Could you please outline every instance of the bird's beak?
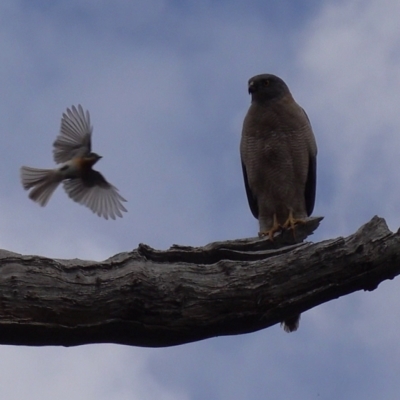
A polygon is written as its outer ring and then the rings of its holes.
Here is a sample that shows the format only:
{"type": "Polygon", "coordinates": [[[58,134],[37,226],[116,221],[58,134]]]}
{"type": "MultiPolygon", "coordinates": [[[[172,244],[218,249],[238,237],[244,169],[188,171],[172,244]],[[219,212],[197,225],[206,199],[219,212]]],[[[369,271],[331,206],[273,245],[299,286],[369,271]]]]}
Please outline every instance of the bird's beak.
{"type": "Polygon", "coordinates": [[[252,82],[249,82],[248,87],[248,93],[250,94],[254,93],[256,89],[254,83],[254,81],[250,81],[252,82]]]}

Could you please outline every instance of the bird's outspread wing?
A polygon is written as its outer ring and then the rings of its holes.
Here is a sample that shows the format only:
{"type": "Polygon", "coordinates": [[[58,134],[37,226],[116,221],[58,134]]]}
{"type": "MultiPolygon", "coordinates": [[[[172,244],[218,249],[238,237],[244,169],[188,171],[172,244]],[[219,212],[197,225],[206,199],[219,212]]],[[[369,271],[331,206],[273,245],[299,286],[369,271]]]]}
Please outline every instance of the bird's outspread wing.
{"type": "Polygon", "coordinates": [[[84,112],[82,106],[78,104],[78,107],[72,106],[71,109],[67,108],[66,113],[63,113],[61,124],[60,133],[57,137],[54,143],[53,156],[56,163],[61,163],[66,162],[75,157],[90,153],[91,149],[91,140],[92,128],[90,124],[90,116],[88,111],[84,112]]]}
{"type": "Polygon", "coordinates": [[[106,181],[102,174],[92,169],[89,176],[84,177],[84,179],[72,179],[63,181],[65,191],[71,199],[81,204],[86,206],[99,216],[101,217],[115,219],[123,216],[121,212],[126,212],[126,210],[122,203],[127,201],[118,193],[118,189],[106,181]]]}

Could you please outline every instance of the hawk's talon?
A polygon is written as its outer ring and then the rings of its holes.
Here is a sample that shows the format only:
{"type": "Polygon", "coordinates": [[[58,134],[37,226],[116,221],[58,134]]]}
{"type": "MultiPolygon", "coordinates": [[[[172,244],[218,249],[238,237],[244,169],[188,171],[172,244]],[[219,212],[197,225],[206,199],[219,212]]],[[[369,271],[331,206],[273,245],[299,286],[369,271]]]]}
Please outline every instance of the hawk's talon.
{"type": "Polygon", "coordinates": [[[268,236],[269,240],[271,241],[275,240],[273,238],[275,233],[281,231],[283,227],[279,224],[275,213],[273,216],[273,225],[270,230],[266,231],[262,231],[258,233],[259,238],[260,237],[263,237],[268,236]]]}
{"type": "Polygon", "coordinates": [[[293,235],[295,238],[295,225],[298,224],[302,224],[306,223],[306,220],[304,219],[297,219],[293,217],[293,213],[292,210],[290,210],[288,218],[283,225],[283,228],[286,229],[292,229],[293,231],[293,235]]]}

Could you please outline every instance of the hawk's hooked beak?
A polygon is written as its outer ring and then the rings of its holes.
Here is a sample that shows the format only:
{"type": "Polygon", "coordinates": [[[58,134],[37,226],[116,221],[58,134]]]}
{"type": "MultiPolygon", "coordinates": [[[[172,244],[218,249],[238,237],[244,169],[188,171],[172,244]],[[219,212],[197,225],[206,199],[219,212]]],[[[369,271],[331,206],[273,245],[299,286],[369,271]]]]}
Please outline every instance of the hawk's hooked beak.
{"type": "Polygon", "coordinates": [[[251,94],[255,92],[256,91],[256,87],[254,83],[254,81],[250,81],[252,82],[249,82],[248,86],[248,90],[249,94],[251,94]]]}

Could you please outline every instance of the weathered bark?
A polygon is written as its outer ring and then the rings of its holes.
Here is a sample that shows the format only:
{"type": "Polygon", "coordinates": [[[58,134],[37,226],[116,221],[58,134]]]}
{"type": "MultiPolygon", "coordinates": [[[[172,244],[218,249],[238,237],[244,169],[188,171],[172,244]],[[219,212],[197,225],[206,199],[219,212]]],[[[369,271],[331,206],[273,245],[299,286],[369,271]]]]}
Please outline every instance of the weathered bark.
{"type": "MultiPolygon", "coordinates": [[[[54,260],[37,256],[25,256],[0,250],[0,343],[20,345],[59,345],[68,346],[92,343],[113,343],[155,347],[175,345],[217,336],[247,333],[271,326],[293,314],[303,312],[320,304],[358,290],[374,290],[384,279],[391,279],[400,273],[400,234],[389,231],[384,220],[376,217],[350,237],[328,240],[318,243],[295,243],[292,232],[285,232],[271,243],[268,239],[251,239],[213,243],[201,248],[174,246],[166,251],[156,251],[145,245],[129,253],[122,253],[102,262],[54,260]]],[[[313,218],[296,229],[296,240],[301,241],[317,227],[321,218],[313,218]]]]}

